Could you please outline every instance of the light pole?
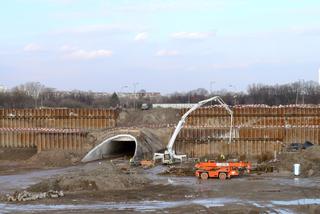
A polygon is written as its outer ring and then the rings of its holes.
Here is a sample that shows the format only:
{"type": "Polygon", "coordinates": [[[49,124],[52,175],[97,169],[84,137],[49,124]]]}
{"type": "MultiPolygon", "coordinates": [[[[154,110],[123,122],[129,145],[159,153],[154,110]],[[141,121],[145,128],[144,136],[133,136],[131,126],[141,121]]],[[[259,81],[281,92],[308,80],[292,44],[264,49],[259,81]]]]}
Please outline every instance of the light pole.
{"type": "Polygon", "coordinates": [[[234,96],[233,94],[233,96],[234,102],[233,100],[235,106],[236,104],[237,95],[236,92],[236,86],[231,84],[230,83],[229,87],[232,88],[234,96]]]}
{"type": "Polygon", "coordinates": [[[303,78],[301,81],[301,85],[300,83],[301,87],[302,100],[302,104],[304,104],[305,89],[305,83],[303,78]]]}
{"type": "Polygon", "coordinates": [[[217,83],[214,81],[210,81],[210,94],[212,97],[213,89],[213,84],[217,83]]]}
{"type": "Polygon", "coordinates": [[[134,84],[133,82],[134,92],[134,110],[136,107],[136,86],[140,83],[136,82],[134,84]]]}
{"type": "MultiPolygon", "coordinates": [[[[215,81],[210,81],[210,97],[214,96],[213,95],[213,84],[215,84],[215,81]]],[[[213,105],[213,101],[211,101],[211,107],[213,105]]]]}
{"type": "Polygon", "coordinates": [[[302,104],[304,104],[304,98],[305,92],[304,83],[304,79],[299,79],[299,84],[297,89],[296,100],[296,105],[298,104],[299,96],[300,95],[302,99],[302,104]]]}
{"type": "MultiPolygon", "coordinates": [[[[126,85],[121,87],[121,91],[120,92],[124,94],[124,89],[129,87],[126,85]]],[[[127,100],[129,99],[125,97],[127,96],[123,96],[123,97],[126,101],[126,107],[128,105],[127,100]]]]}

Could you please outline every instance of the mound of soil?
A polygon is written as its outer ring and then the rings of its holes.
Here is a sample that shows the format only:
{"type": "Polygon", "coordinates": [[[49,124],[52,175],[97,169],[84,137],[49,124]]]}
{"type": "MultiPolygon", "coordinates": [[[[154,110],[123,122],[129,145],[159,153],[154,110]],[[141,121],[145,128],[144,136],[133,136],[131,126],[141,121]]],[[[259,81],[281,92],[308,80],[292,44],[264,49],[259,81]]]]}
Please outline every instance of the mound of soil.
{"type": "Polygon", "coordinates": [[[153,125],[158,124],[156,125],[171,124],[176,124],[180,119],[179,110],[175,109],[152,109],[148,110],[144,110],[146,111],[138,110],[125,110],[120,113],[117,123],[118,126],[132,126],[149,125],[153,125]]]}
{"type": "Polygon", "coordinates": [[[37,154],[36,154],[26,161],[30,164],[34,164],[47,167],[60,167],[74,165],[80,162],[81,158],[79,154],[71,152],[58,150],[52,150],[48,151],[43,151],[37,154]]]}
{"type": "Polygon", "coordinates": [[[0,160],[4,160],[17,161],[26,160],[28,159],[37,153],[37,149],[35,148],[0,148],[0,160]]]}
{"type": "Polygon", "coordinates": [[[43,181],[28,188],[29,191],[36,192],[44,192],[50,190],[62,190],[68,192],[91,191],[101,191],[120,190],[124,190],[137,189],[150,182],[147,179],[140,175],[135,171],[130,171],[129,167],[127,168],[122,167],[118,167],[111,162],[106,161],[104,162],[95,162],[91,164],[85,165],[80,169],[69,174],[59,176],[43,181]]]}
{"type": "Polygon", "coordinates": [[[284,153],[280,155],[279,160],[280,160],[279,165],[279,169],[291,171],[293,170],[293,164],[298,163],[300,164],[301,170],[301,175],[307,177],[316,176],[320,176],[320,146],[313,146],[299,152],[284,153]]]}

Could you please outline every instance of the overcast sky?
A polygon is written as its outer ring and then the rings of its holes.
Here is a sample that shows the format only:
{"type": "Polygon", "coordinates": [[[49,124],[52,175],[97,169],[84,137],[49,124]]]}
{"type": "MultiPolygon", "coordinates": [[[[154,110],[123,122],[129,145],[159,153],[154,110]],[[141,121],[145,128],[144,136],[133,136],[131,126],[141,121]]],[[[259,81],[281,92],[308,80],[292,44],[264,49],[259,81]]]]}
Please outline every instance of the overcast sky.
{"type": "Polygon", "coordinates": [[[320,64],[320,1],[314,0],[157,0],[0,0],[0,84],[9,87],[29,81],[38,81],[48,86],[60,89],[75,89],[99,91],[133,91],[133,83],[138,82],[137,88],[166,93],[201,88],[210,89],[210,81],[213,90],[226,89],[245,90],[248,84],[257,83],[271,84],[292,82],[301,79],[317,81],[320,64]]]}

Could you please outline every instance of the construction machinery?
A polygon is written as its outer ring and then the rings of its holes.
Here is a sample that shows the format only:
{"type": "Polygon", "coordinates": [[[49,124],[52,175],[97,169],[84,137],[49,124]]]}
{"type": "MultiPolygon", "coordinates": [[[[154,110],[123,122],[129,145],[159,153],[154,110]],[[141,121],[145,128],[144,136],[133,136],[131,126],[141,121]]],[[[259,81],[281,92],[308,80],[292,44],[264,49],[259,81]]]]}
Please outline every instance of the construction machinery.
{"type": "Polygon", "coordinates": [[[231,119],[230,120],[230,128],[229,143],[231,143],[232,138],[233,118],[233,112],[225,102],[218,96],[215,96],[208,99],[200,101],[187,111],[182,117],[178,123],[171,137],[167,146],[167,149],[163,152],[165,153],[154,153],[153,161],[154,160],[155,162],[160,159],[163,164],[170,164],[178,162],[182,162],[186,157],[186,155],[177,155],[173,149],[174,144],[177,137],[180,131],[183,127],[189,114],[191,114],[191,113],[205,104],[211,102],[211,101],[215,101],[221,104],[227,111],[230,115],[231,119]]]}
{"type": "Polygon", "coordinates": [[[250,173],[251,166],[251,162],[213,162],[209,161],[207,162],[201,162],[195,165],[196,170],[195,174],[197,177],[205,180],[209,178],[218,178],[222,180],[233,177],[245,174],[246,173],[250,173]]]}

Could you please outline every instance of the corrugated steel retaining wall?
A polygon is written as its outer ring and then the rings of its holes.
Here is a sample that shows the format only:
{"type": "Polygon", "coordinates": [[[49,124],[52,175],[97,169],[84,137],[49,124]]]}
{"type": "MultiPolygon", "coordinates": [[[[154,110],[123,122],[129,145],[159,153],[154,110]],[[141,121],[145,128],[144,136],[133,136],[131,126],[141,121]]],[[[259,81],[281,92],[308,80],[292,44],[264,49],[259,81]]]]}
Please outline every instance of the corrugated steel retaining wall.
{"type": "MultiPolygon", "coordinates": [[[[226,110],[220,106],[208,107],[202,108],[195,111],[188,117],[185,128],[181,130],[176,142],[175,147],[176,151],[190,155],[188,156],[196,157],[222,153],[226,154],[253,155],[260,155],[268,152],[281,151],[290,143],[302,143],[309,141],[316,144],[320,144],[320,105],[288,106],[281,106],[273,107],[262,105],[252,105],[250,106],[237,106],[233,107],[234,117],[233,142],[228,145],[227,139],[229,135],[230,117],[226,110]]],[[[187,109],[183,109],[179,114],[183,115],[187,109]]]]}
{"type": "Polygon", "coordinates": [[[17,148],[36,147],[38,151],[49,150],[67,150],[75,152],[79,152],[86,151],[88,146],[86,143],[89,130],[97,129],[112,128],[116,127],[116,121],[118,117],[118,112],[111,109],[74,109],[59,108],[55,109],[0,109],[0,147],[17,148]]]}
{"type": "Polygon", "coordinates": [[[7,148],[37,148],[38,152],[46,150],[64,150],[76,152],[80,152],[86,151],[87,132],[79,130],[65,129],[52,129],[30,128],[13,129],[7,128],[0,128],[0,147],[7,148]]]}

